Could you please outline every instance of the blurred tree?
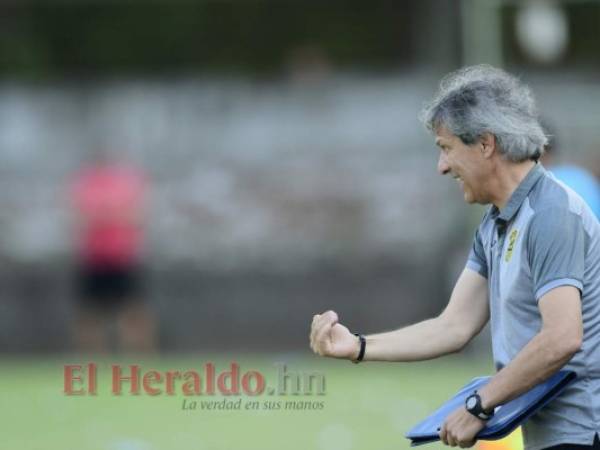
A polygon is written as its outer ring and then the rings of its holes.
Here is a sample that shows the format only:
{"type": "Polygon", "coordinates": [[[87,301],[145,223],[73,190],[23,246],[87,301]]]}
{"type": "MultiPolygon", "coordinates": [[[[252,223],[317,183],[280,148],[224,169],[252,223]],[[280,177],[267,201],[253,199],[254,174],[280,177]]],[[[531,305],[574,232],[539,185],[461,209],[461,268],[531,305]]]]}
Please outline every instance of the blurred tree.
{"type": "Polygon", "coordinates": [[[278,73],[285,65],[290,49],[309,42],[321,45],[337,66],[384,68],[410,64],[416,56],[414,38],[415,2],[398,3],[388,0],[365,3],[360,0],[319,2],[304,2],[265,0],[241,1],[168,1],[122,2],[97,0],[84,2],[46,2],[6,3],[0,6],[0,70],[7,76],[90,76],[148,72],[155,74],[189,71],[249,72],[259,74],[278,73]]]}

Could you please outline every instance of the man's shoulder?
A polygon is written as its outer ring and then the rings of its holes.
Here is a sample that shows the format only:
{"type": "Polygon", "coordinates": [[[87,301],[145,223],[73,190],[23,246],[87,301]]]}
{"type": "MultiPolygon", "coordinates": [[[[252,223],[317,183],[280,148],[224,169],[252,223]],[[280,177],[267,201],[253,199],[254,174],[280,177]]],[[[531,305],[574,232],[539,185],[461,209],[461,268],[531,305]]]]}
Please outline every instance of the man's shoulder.
{"type": "Polygon", "coordinates": [[[600,233],[600,224],[596,218],[594,213],[584,199],[570,187],[562,181],[558,179],[551,173],[547,173],[539,182],[531,192],[528,200],[533,214],[532,219],[541,222],[557,221],[560,217],[567,216],[576,216],[582,223],[587,232],[591,234],[596,234],[600,233]]]}
{"type": "Polygon", "coordinates": [[[553,211],[558,211],[562,210],[566,212],[574,209],[577,203],[577,194],[560,181],[555,178],[552,174],[546,173],[536,184],[529,194],[528,199],[529,205],[534,214],[544,214],[553,211]]]}

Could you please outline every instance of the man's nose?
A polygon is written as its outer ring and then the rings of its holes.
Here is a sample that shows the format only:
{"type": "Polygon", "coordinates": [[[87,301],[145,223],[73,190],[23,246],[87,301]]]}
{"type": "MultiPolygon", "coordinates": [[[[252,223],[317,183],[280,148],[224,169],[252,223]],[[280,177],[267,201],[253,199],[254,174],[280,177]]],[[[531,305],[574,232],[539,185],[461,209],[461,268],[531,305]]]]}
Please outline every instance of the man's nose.
{"type": "Polygon", "coordinates": [[[444,153],[442,152],[440,155],[437,168],[440,175],[444,175],[448,173],[450,169],[449,167],[444,153]]]}

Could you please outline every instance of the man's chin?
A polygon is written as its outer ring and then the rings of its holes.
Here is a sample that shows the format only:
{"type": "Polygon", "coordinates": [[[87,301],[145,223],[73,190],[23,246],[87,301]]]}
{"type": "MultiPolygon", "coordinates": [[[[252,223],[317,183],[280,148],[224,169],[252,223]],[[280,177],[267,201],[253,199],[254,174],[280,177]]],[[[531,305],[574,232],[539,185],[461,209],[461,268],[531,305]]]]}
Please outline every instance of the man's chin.
{"type": "Polygon", "coordinates": [[[475,198],[472,196],[465,194],[464,196],[464,200],[467,204],[474,205],[472,204],[486,205],[490,204],[490,202],[485,200],[475,198]]]}

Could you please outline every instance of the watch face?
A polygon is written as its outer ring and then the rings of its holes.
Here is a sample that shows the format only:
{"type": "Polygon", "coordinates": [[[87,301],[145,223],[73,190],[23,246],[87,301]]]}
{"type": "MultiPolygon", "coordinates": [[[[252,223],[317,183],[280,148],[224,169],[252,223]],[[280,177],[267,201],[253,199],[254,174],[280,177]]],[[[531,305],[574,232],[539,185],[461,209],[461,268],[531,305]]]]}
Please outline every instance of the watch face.
{"type": "Polygon", "coordinates": [[[477,404],[477,398],[473,396],[467,399],[466,404],[467,409],[474,409],[477,404]]]}

